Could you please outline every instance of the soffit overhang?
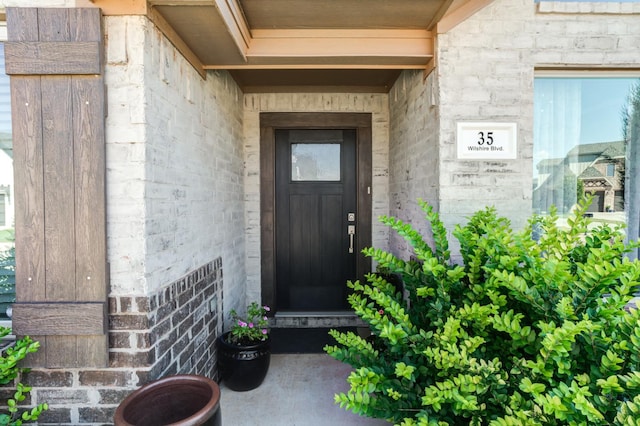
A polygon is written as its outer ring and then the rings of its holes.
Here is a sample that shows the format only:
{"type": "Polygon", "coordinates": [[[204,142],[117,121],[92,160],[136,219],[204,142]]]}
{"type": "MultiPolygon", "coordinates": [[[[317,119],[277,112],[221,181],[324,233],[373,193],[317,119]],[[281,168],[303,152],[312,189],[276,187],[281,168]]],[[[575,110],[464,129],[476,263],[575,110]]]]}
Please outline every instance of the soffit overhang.
{"type": "MultiPolygon", "coordinates": [[[[141,6],[141,0],[130,0],[135,7],[144,11],[203,76],[207,70],[228,70],[244,92],[291,91],[329,91],[388,92],[402,70],[419,69],[428,73],[436,66],[436,34],[445,32],[493,0],[148,0],[141,6]]],[[[92,0],[95,5],[102,7],[106,14],[127,13],[115,4],[121,0],[92,0]]]]}

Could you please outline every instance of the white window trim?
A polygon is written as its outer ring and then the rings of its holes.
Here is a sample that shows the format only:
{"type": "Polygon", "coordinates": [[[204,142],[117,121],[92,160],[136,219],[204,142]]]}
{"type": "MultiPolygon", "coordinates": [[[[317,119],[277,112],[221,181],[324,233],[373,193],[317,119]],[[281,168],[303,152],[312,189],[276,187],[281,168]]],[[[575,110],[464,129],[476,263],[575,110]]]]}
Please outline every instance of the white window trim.
{"type": "Polygon", "coordinates": [[[604,14],[613,15],[640,14],[640,2],[635,1],[617,2],[606,2],[594,0],[570,1],[539,0],[537,2],[537,13],[544,14],[548,13],[567,14],[604,14]]]}
{"type": "Polygon", "coordinates": [[[568,68],[566,69],[536,69],[534,73],[534,78],[544,77],[553,78],[640,78],[640,69],[635,69],[631,70],[627,69],[608,69],[604,70],[594,69],[574,69],[568,68]]]}

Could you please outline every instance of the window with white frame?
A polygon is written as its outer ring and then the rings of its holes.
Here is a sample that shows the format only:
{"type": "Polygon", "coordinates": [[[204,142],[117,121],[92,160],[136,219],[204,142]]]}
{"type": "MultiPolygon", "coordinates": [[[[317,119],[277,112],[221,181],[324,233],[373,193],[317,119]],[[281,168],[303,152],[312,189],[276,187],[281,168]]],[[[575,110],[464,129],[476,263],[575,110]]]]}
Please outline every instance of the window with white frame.
{"type": "Polygon", "coordinates": [[[637,239],[640,220],[640,178],[638,173],[640,136],[640,74],[595,75],[591,73],[558,74],[550,75],[538,73],[534,83],[534,103],[533,208],[535,213],[544,214],[554,205],[561,217],[569,213],[582,195],[591,194],[594,200],[589,208],[589,214],[596,222],[626,224],[630,238],[637,239]]]}

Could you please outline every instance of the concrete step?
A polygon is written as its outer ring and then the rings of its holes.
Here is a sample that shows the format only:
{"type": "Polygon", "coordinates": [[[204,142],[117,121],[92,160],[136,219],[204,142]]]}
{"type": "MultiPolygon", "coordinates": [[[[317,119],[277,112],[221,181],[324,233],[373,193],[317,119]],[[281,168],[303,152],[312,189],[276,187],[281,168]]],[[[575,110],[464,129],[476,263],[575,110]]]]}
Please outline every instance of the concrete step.
{"type": "Polygon", "coordinates": [[[279,311],[270,320],[270,326],[273,328],[308,328],[331,327],[366,327],[367,325],[357,316],[353,312],[349,311],[310,312],[306,311],[287,311],[283,312],[279,311]]]}

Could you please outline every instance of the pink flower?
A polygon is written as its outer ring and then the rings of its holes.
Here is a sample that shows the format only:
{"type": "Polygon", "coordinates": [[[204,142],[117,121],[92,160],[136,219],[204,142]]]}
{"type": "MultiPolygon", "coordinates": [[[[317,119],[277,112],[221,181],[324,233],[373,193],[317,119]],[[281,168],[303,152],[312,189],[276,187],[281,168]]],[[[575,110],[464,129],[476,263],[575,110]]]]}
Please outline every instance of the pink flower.
{"type": "Polygon", "coordinates": [[[252,323],[250,323],[248,324],[249,328],[253,328],[254,326],[254,324],[252,323]]]}
{"type": "Polygon", "coordinates": [[[262,329],[262,334],[265,335],[267,334],[267,330],[266,329],[262,329]]]}
{"type": "Polygon", "coordinates": [[[244,327],[247,326],[247,323],[242,321],[243,320],[238,320],[238,324],[240,327],[244,327]]]}
{"type": "Polygon", "coordinates": [[[263,309],[268,312],[270,311],[270,310],[269,306],[265,305],[264,307],[263,305],[263,309]]]}
{"type": "Polygon", "coordinates": [[[377,312],[381,315],[385,314],[384,313],[384,310],[381,309],[377,312]]]}

